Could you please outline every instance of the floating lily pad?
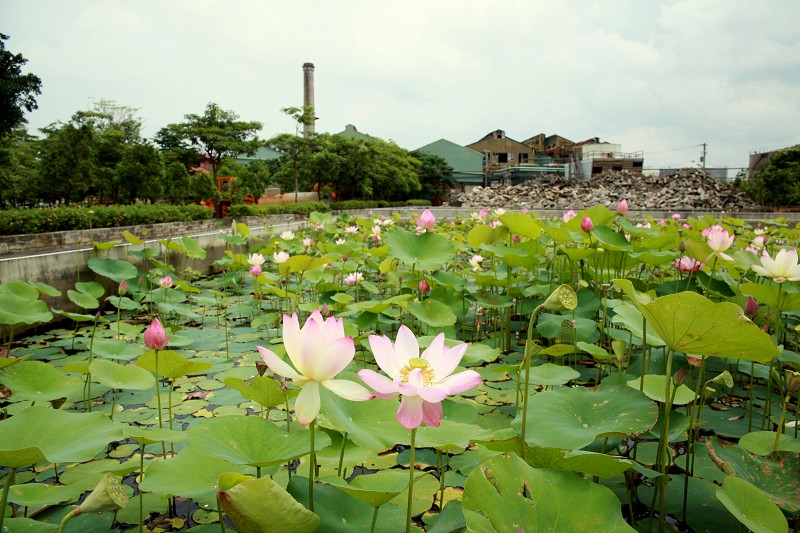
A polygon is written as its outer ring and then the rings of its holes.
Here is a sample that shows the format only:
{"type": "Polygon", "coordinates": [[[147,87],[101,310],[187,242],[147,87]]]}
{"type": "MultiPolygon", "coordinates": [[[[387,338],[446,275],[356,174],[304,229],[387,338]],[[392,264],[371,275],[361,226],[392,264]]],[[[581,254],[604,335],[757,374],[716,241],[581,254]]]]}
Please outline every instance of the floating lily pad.
{"type": "Polygon", "coordinates": [[[89,370],[92,375],[92,379],[112,389],[122,389],[145,390],[152,388],[155,384],[155,380],[152,374],[146,370],[135,366],[123,365],[110,361],[99,359],[95,359],[89,365],[89,370]]]}
{"type": "Polygon", "coordinates": [[[761,491],[746,481],[734,476],[726,476],[722,487],[717,489],[717,497],[728,510],[743,524],[755,533],[782,533],[788,531],[788,523],[780,509],[761,491]]]}
{"type": "Polygon", "coordinates": [[[11,389],[11,400],[47,401],[80,394],[84,386],[84,382],[80,379],[66,375],[51,365],[40,361],[23,361],[0,370],[0,383],[11,389]]]}
{"type": "Polygon", "coordinates": [[[575,369],[561,365],[557,365],[552,363],[545,363],[530,368],[530,383],[542,385],[563,385],[574,379],[580,378],[580,373],[575,369]]]}

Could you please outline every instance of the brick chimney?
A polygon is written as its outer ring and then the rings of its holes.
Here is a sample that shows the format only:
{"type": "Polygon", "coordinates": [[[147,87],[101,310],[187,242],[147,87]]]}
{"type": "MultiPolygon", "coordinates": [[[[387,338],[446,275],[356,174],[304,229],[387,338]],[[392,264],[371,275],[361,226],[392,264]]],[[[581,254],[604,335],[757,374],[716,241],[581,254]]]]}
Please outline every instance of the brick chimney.
{"type": "Polygon", "coordinates": [[[304,113],[307,108],[311,108],[312,118],[303,128],[304,138],[312,137],[315,131],[314,123],[316,119],[314,115],[314,67],[313,63],[303,63],[304,81],[304,113]]]}

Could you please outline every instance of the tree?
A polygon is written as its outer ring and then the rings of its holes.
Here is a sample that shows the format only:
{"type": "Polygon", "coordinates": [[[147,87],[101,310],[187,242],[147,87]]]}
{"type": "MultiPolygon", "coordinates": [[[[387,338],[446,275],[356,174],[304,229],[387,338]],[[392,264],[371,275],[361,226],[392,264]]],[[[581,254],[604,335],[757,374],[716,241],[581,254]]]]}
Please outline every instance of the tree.
{"type": "Polygon", "coordinates": [[[0,137],[0,207],[14,206],[33,203],[38,197],[38,164],[37,141],[22,128],[18,128],[4,136],[0,137]]]}
{"type": "Polygon", "coordinates": [[[170,124],[158,132],[156,139],[163,149],[167,148],[160,141],[168,141],[173,147],[184,148],[191,146],[198,150],[207,158],[212,170],[212,178],[217,179],[224,158],[231,157],[241,154],[253,154],[261,144],[255,135],[262,128],[262,123],[253,121],[251,122],[239,121],[235,112],[223,110],[216,103],[208,103],[204,115],[190,114],[185,115],[186,122],[177,124],[170,124]]]}
{"type": "Polygon", "coordinates": [[[25,123],[24,111],[32,111],[38,108],[35,97],[41,93],[41,81],[39,77],[33,74],[22,74],[21,68],[28,61],[20,54],[14,54],[5,49],[5,41],[10,37],[0,33],[0,137],[3,137],[19,126],[25,123]]]}
{"type": "Polygon", "coordinates": [[[453,168],[449,165],[445,159],[438,155],[417,151],[413,151],[410,155],[420,161],[421,165],[419,171],[419,180],[422,187],[419,197],[433,201],[442,190],[456,185],[456,181],[453,177],[453,168]]]}
{"type": "Polygon", "coordinates": [[[762,205],[783,206],[791,206],[800,204],[800,145],[795,147],[775,153],[763,167],[756,169],[753,176],[748,181],[740,181],[739,187],[749,194],[762,205]]]}
{"type": "Polygon", "coordinates": [[[40,172],[43,182],[43,196],[53,203],[62,200],[68,205],[74,200],[82,199],[92,180],[94,172],[94,161],[96,148],[94,128],[88,123],[80,121],[80,117],[73,117],[73,121],[67,124],[54,124],[40,130],[48,136],[41,141],[42,150],[40,164],[40,172]]]}

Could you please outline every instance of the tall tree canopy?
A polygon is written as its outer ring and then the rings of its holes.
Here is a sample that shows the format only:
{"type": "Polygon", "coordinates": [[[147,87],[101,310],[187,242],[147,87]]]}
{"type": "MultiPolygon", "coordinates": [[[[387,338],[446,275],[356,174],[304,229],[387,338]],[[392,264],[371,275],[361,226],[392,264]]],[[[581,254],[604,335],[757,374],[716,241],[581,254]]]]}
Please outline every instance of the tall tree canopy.
{"type": "Polygon", "coordinates": [[[160,130],[156,137],[156,142],[164,149],[178,150],[192,148],[206,156],[212,168],[213,179],[217,177],[224,158],[244,154],[254,154],[260,144],[255,134],[262,128],[262,123],[255,121],[240,121],[238,115],[232,111],[223,110],[216,103],[209,103],[203,115],[191,114],[184,115],[185,123],[170,124],[160,130]]]}
{"type": "Polygon", "coordinates": [[[34,96],[41,94],[41,81],[39,77],[33,74],[22,74],[22,66],[28,61],[20,54],[14,54],[5,48],[5,42],[9,37],[0,32],[0,137],[3,137],[19,126],[25,123],[24,111],[30,112],[38,107],[34,96]]]}

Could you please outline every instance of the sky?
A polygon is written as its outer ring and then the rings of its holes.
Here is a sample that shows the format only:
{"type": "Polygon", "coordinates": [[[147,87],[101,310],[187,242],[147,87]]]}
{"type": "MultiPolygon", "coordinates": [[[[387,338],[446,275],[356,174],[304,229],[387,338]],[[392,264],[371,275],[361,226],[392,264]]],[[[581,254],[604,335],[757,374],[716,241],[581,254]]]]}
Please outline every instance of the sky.
{"type": "Polygon", "coordinates": [[[28,59],[25,69],[43,80],[37,110],[27,114],[29,132],[62,120],[102,99],[138,109],[146,138],[167,124],[183,122],[185,114],[202,114],[209,101],[236,113],[242,120],[263,122],[260,139],[295,131],[294,122],[280,109],[303,104],[303,63],[314,63],[316,131],[338,133],[351,123],[360,131],[413,150],[443,138],[463,146],[499,129],[518,142],[543,132],[579,141],[593,137],[621,145],[622,152],[643,152],[645,168],[698,166],[705,142],[707,167],[746,167],[750,153],[800,144],[800,0],[465,0],[135,0],[0,0],[0,32],[10,36],[5,48],[28,59]]]}

